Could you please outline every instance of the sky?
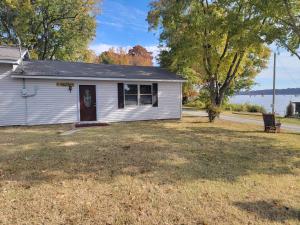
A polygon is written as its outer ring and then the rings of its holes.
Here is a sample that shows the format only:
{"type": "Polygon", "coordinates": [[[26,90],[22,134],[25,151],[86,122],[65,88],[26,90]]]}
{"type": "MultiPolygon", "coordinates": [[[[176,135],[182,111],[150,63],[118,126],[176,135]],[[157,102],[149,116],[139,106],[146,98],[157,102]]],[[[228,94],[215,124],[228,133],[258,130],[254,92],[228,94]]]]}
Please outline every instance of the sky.
{"type": "MultiPolygon", "coordinates": [[[[156,57],[159,52],[158,43],[159,45],[158,34],[153,31],[149,32],[146,19],[149,8],[149,0],[103,0],[101,7],[101,14],[97,16],[97,25],[96,36],[90,45],[90,48],[98,54],[112,47],[117,48],[122,47],[126,49],[136,45],[143,45],[148,51],[153,52],[153,56],[156,57]]],[[[275,50],[280,53],[277,57],[277,71],[276,88],[300,88],[300,61],[297,57],[292,57],[289,53],[281,49],[282,50],[275,50]]],[[[271,57],[268,68],[262,71],[256,78],[256,85],[252,88],[255,90],[272,88],[273,70],[273,57],[271,57]]]]}

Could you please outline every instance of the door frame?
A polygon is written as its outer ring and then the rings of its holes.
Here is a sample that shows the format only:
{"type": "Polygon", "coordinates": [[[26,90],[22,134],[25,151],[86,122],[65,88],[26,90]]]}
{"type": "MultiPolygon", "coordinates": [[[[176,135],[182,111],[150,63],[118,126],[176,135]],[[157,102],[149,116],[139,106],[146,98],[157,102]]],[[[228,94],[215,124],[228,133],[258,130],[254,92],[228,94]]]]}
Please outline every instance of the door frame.
{"type": "Polygon", "coordinates": [[[97,122],[98,120],[98,105],[97,90],[97,86],[96,84],[86,83],[78,83],[77,86],[77,118],[78,122],[83,123],[90,123],[97,122]],[[81,108],[80,99],[80,86],[95,86],[95,90],[96,106],[96,120],[94,121],[81,121],[81,112],[80,114],[81,109],[80,106],[81,108]]]}

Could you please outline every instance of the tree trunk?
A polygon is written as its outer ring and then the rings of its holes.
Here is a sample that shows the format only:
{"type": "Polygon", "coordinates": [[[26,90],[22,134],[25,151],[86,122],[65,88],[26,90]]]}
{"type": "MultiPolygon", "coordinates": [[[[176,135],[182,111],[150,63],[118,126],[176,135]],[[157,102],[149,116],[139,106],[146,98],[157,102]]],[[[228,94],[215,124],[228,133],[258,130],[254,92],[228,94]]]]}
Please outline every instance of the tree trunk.
{"type": "Polygon", "coordinates": [[[216,105],[214,106],[210,106],[207,110],[208,115],[209,119],[209,123],[210,121],[211,123],[215,121],[215,119],[219,117],[220,113],[220,106],[216,105]]]}
{"type": "Polygon", "coordinates": [[[209,122],[214,122],[216,118],[218,118],[220,114],[221,110],[220,111],[221,107],[222,99],[218,92],[217,94],[211,94],[211,100],[210,104],[207,108],[208,118],[209,116],[209,122]]]}

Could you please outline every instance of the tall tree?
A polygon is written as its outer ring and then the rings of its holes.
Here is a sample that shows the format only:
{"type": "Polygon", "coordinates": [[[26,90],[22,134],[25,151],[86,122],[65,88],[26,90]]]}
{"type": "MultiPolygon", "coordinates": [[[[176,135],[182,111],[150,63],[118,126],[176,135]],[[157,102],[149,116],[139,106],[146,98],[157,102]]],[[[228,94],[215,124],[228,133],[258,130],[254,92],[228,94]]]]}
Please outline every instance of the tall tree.
{"type": "Polygon", "coordinates": [[[103,52],[99,57],[99,61],[100,63],[111,64],[128,65],[143,66],[152,66],[153,64],[152,59],[153,61],[152,53],[147,51],[144,47],[143,47],[139,45],[132,47],[127,53],[126,50],[122,48],[116,49],[112,48],[107,51],[103,52]]]}
{"type": "Polygon", "coordinates": [[[48,59],[75,60],[80,56],[81,52],[86,50],[89,43],[95,34],[96,22],[95,16],[98,12],[98,7],[99,0],[24,0],[2,0],[0,3],[0,42],[9,44],[17,42],[15,38],[19,37],[22,41],[22,45],[30,50],[31,57],[42,60],[48,59]]]}
{"type": "Polygon", "coordinates": [[[152,53],[147,51],[145,48],[139,45],[137,45],[128,51],[128,55],[130,56],[131,65],[148,66],[152,66],[153,64],[153,60],[152,53]]]}
{"type": "Polygon", "coordinates": [[[94,64],[98,63],[99,58],[98,57],[95,52],[89,49],[88,49],[81,51],[81,53],[79,55],[77,60],[82,62],[89,63],[96,63],[94,64]]]}
{"type": "Polygon", "coordinates": [[[244,0],[188,0],[184,1],[170,0],[156,0],[151,3],[151,9],[148,15],[148,21],[151,29],[157,29],[161,30],[160,41],[169,50],[164,52],[160,55],[161,64],[170,69],[184,75],[190,80],[198,77],[197,82],[200,82],[209,94],[207,109],[211,123],[219,115],[221,106],[225,99],[240,89],[250,87],[254,82],[255,77],[267,64],[269,58],[270,52],[263,37],[268,30],[269,26],[268,21],[250,1],[244,0]]]}
{"type": "Polygon", "coordinates": [[[101,54],[99,57],[99,61],[100,63],[109,64],[126,65],[130,65],[130,63],[129,58],[125,49],[121,48],[117,49],[111,48],[109,50],[102,53],[101,54]]]}

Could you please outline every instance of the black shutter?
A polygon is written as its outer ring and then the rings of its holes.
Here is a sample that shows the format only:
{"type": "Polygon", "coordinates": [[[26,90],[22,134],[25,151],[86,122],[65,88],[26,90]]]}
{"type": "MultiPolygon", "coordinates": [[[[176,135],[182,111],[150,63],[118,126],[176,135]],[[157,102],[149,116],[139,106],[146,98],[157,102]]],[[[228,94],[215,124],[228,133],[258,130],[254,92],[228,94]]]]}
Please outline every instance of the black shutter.
{"type": "Polygon", "coordinates": [[[124,108],[124,84],[122,83],[118,83],[118,107],[119,109],[124,108]]]}
{"type": "Polygon", "coordinates": [[[158,107],[158,85],[157,83],[153,83],[152,86],[153,90],[152,97],[152,101],[153,107],[158,107]]]}

